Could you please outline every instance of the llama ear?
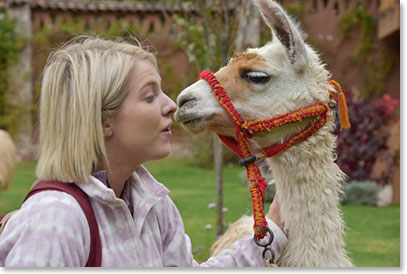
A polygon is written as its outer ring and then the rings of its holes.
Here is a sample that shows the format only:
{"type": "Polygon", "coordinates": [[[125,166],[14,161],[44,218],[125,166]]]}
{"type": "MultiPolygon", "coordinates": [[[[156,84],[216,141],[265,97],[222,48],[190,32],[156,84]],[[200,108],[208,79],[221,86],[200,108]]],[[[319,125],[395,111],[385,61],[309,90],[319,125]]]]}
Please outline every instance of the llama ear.
{"type": "Polygon", "coordinates": [[[307,64],[307,56],[306,51],[305,44],[301,36],[299,31],[295,25],[280,5],[273,1],[269,0],[253,0],[258,7],[262,16],[267,24],[271,29],[273,33],[273,40],[276,35],[280,42],[286,47],[288,56],[295,69],[298,71],[304,70],[307,64]]]}

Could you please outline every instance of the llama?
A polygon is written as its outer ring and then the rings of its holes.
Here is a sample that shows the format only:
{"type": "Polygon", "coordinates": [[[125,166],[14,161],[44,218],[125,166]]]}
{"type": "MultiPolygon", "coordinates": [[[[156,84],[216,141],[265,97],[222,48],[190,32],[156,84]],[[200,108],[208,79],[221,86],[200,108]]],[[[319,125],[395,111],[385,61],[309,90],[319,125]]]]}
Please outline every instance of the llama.
{"type": "Polygon", "coordinates": [[[0,191],[9,187],[15,169],[17,156],[16,155],[16,148],[9,134],[5,131],[0,129],[0,153],[1,157],[0,158],[0,191]]]}
{"type": "Polygon", "coordinates": [[[211,256],[215,256],[222,252],[223,250],[228,249],[233,249],[234,243],[238,240],[242,238],[250,237],[253,232],[252,224],[253,222],[253,218],[248,216],[243,216],[229,226],[229,227],[225,233],[215,241],[215,243],[211,246],[210,251],[211,256]]]}
{"type": "MultiPolygon", "coordinates": [[[[311,136],[267,160],[274,178],[279,199],[281,220],[289,242],[278,262],[278,266],[319,267],[350,267],[352,264],[345,249],[344,234],[344,224],[339,206],[339,194],[342,182],[346,176],[335,163],[335,154],[336,138],[332,133],[335,127],[335,114],[331,109],[327,114],[327,122],[311,136]]],[[[247,120],[265,119],[290,112],[320,102],[328,104],[330,100],[330,93],[334,90],[329,83],[330,74],[325,68],[318,55],[302,38],[298,27],[278,4],[270,0],[254,0],[263,18],[272,31],[272,40],[262,47],[249,49],[231,59],[228,64],[217,71],[215,75],[224,88],[231,101],[242,117],[247,120]]],[[[191,132],[196,134],[208,129],[222,136],[235,137],[235,127],[232,120],[214,95],[208,82],[202,79],[184,89],[179,95],[177,101],[179,107],[175,115],[176,120],[180,122],[191,132]]],[[[259,147],[263,148],[282,143],[314,122],[316,118],[305,119],[263,132],[253,134],[252,139],[259,147]]]]}

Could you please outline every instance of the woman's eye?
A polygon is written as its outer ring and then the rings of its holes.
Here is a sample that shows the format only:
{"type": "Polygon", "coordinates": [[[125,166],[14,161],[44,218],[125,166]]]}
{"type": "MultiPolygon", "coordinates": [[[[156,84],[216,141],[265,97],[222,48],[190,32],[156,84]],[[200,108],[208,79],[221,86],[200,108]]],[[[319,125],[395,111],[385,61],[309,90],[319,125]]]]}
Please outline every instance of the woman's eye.
{"type": "Polygon", "coordinates": [[[271,76],[266,73],[258,71],[250,71],[243,74],[242,78],[249,82],[256,84],[264,84],[268,82],[270,80],[271,76]]]}
{"type": "Polygon", "coordinates": [[[153,94],[145,98],[146,101],[149,102],[149,103],[154,101],[158,96],[158,94],[156,93],[153,94]]]}

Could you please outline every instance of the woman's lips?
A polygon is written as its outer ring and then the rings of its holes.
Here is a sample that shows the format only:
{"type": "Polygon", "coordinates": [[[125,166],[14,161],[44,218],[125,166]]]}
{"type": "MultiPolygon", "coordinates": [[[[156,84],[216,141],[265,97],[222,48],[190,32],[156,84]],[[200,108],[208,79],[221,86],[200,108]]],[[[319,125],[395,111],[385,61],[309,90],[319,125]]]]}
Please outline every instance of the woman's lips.
{"type": "Polygon", "coordinates": [[[172,136],[172,132],[170,128],[166,128],[168,129],[165,129],[161,132],[164,134],[170,136],[172,136]]]}
{"type": "Polygon", "coordinates": [[[172,133],[171,128],[173,123],[172,120],[169,120],[167,124],[161,132],[168,136],[172,136],[172,133]]]}

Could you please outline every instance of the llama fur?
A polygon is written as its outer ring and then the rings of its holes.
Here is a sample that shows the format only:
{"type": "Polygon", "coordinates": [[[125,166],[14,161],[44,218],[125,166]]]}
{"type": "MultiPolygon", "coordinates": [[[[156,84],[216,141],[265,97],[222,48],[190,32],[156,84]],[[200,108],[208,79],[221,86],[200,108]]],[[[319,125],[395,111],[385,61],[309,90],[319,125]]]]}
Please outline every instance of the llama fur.
{"type": "Polygon", "coordinates": [[[17,158],[16,151],[16,147],[12,139],[9,134],[5,131],[0,129],[0,156],[1,154],[0,161],[0,191],[8,188],[11,182],[12,178],[16,165],[17,158]]]}

